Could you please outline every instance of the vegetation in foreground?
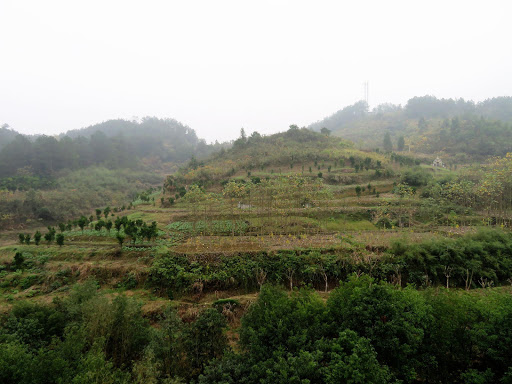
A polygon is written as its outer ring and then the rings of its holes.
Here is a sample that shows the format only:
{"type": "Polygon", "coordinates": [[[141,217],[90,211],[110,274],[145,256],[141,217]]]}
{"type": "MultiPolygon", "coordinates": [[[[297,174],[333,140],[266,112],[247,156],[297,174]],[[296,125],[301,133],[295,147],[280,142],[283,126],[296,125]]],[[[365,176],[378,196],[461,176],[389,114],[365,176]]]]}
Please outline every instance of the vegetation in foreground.
{"type": "Polygon", "coordinates": [[[211,383],[340,383],[442,382],[451,383],[510,383],[512,372],[510,349],[512,309],[510,289],[490,289],[469,293],[439,289],[416,290],[410,287],[401,289],[387,283],[379,283],[364,275],[354,276],[330,293],[326,302],[308,287],[289,294],[279,288],[263,286],[258,298],[247,311],[238,329],[240,340],[229,343],[227,327],[240,303],[235,300],[219,300],[203,311],[191,322],[182,321],[173,306],[167,306],[155,320],[155,327],[143,315],[140,302],[122,295],[111,298],[98,292],[96,282],[90,281],[74,287],[68,297],[50,304],[18,303],[4,319],[0,331],[0,377],[3,383],[167,383],[188,382],[211,383]]]}

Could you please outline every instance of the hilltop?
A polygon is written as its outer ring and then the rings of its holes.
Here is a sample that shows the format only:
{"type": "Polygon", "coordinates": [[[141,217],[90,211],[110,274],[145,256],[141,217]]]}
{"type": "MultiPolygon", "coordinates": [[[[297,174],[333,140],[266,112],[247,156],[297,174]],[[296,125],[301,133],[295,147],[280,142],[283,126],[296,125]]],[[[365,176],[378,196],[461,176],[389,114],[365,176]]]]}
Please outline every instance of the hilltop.
{"type": "Polygon", "coordinates": [[[193,160],[176,174],[171,177],[189,183],[198,183],[203,186],[222,183],[231,178],[239,179],[248,178],[271,178],[285,175],[300,174],[309,177],[319,177],[324,179],[328,182],[337,182],[349,176],[347,166],[356,166],[363,171],[382,169],[387,162],[385,155],[370,151],[362,151],[355,148],[352,142],[336,137],[332,137],[292,125],[288,131],[267,136],[262,136],[255,131],[250,137],[246,137],[244,132],[234,143],[232,148],[215,153],[209,158],[202,161],[193,160]]]}
{"type": "Polygon", "coordinates": [[[384,104],[375,108],[370,112],[366,103],[360,102],[345,108],[324,119],[310,125],[309,128],[319,131],[323,128],[327,128],[335,135],[355,142],[358,147],[384,149],[383,141],[386,134],[390,136],[393,150],[440,155],[451,162],[461,164],[473,161],[481,161],[491,156],[503,156],[512,150],[512,97],[498,97],[478,103],[461,99],[439,99],[429,96],[411,98],[404,107],[391,104],[384,104]]]}
{"type": "Polygon", "coordinates": [[[162,162],[182,162],[188,160],[192,156],[204,158],[213,152],[228,145],[224,144],[208,145],[204,139],[200,139],[193,129],[173,119],[161,119],[153,117],[145,117],[138,121],[131,121],[119,119],[111,120],[77,130],[71,130],[59,136],[64,137],[76,138],[81,137],[92,138],[100,132],[108,138],[122,138],[124,145],[140,158],[155,158],[162,162]]]}

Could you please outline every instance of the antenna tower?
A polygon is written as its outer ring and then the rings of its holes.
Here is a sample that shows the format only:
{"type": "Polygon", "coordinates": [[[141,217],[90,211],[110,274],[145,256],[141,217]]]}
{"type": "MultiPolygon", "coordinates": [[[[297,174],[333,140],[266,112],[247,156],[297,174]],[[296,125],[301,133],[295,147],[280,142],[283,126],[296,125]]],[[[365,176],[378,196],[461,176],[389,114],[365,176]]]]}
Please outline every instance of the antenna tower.
{"type": "Polygon", "coordinates": [[[364,89],[364,100],[368,106],[369,104],[369,82],[367,81],[365,81],[363,85],[364,89]]]}

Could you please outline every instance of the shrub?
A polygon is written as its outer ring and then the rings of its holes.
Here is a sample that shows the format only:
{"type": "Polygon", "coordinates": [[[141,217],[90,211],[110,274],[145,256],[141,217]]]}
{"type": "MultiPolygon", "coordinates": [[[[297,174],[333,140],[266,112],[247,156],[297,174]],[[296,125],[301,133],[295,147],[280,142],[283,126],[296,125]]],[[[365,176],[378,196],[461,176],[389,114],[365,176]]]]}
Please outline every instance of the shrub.
{"type": "Polygon", "coordinates": [[[410,185],[408,186],[419,187],[427,185],[432,179],[432,175],[426,170],[420,167],[417,167],[406,170],[401,177],[401,182],[410,185]]]}

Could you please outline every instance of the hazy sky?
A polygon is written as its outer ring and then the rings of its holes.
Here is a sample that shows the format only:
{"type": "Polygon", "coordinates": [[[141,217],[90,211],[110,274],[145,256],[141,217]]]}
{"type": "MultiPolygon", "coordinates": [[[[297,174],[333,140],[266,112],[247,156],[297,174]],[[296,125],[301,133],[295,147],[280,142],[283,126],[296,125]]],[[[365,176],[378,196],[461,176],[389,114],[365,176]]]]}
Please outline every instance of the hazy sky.
{"type": "Polygon", "coordinates": [[[270,133],[286,129],[290,124],[306,125],[363,98],[363,82],[369,80],[371,107],[383,102],[404,103],[412,96],[430,94],[440,97],[462,97],[477,101],[492,97],[512,94],[512,30],[510,26],[512,1],[457,1],[453,0],[431,1],[340,1],[242,1],[156,1],[0,0],[0,121],[21,132],[52,134],[89,125],[109,119],[149,116],[172,117],[188,125],[209,141],[236,138],[242,126],[249,132],[270,133]]]}

